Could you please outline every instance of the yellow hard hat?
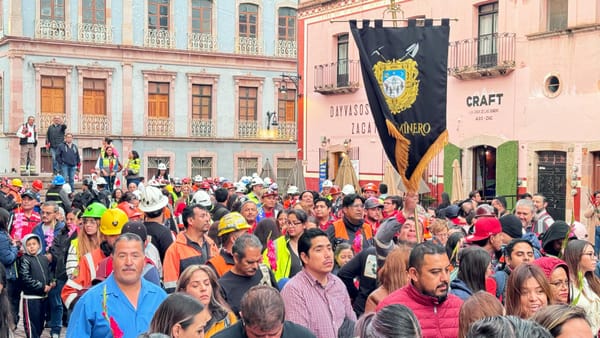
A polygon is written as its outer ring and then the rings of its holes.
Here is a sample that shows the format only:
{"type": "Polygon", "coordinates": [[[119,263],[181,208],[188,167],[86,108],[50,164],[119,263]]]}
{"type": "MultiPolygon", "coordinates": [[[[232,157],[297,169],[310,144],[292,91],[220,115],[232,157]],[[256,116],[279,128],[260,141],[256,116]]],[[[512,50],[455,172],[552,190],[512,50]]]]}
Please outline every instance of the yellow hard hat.
{"type": "Polygon", "coordinates": [[[11,184],[13,187],[23,188],[23,184],[21,179],[17,178],[13,178],[15,179],[12,179],[11,184]]]}
{"type": "Polygon", "coordinates": [[[232,212],[222,217],[219,223],[218,228],[218,235],[219,237],[225,234],[240,230],[246,230],[251,228],[251,227],[246,220],[240,213],[236,212],[232,212]]]}
{"type": "Polygon", "coordinates": [[[127,214],[122,210],[118,208],[112,208],[106,210],[102,215],[100,222],[100,229],[99,229],[102,234],[110,236],[115,235],[120,235],[123,227],[128,221],[127,214]]]}

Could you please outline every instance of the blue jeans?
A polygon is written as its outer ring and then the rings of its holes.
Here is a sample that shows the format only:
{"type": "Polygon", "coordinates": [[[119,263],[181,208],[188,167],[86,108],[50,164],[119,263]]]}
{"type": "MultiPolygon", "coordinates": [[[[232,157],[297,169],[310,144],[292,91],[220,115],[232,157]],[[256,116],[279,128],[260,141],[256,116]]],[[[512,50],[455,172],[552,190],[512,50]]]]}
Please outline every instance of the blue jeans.
{"type": "Polygon", "coordinates": [[[600,226],[596,226],[595,229],[595,239],[594,246],[595,254],[597,255],[600,251],[600,226]]]}
{"type": "Polygon", "coordinates": [[[60,166],[56,158],[56,156],[58,148],[50,147],[50,149],[52,160],[52,164],[53,174],[58,173],[60,173],[60,166]]]}
{"type": "Polygon", "coordinates": [[[51,330],[51,334],[60,334],[62,328],[63,306],[61,296],[61,292],[66,282],[61,280],[56,280],[56,286],[49,291],[48,295],[50,316],[50,320],[49,325],[51,330]]]}
{"type": "Polygon", "coordinates": [[[64,177],[66,181],[70,186],[73,191],[74,191],[74,176],[75,174],[76,166],[71,166],[63,164],[62,166],[61,173],[64,177]]]}

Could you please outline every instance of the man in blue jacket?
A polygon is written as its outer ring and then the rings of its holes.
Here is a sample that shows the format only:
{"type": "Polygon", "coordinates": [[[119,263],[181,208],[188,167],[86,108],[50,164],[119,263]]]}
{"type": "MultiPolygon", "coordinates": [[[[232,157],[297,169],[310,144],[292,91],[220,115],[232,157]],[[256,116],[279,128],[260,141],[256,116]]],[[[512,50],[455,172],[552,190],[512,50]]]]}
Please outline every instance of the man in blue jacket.
{"type": "Polygon", "coordinates": [[[67,337],[77,338],[82,337],[98,338],[111,337],[135,337],[147,331],[151,320],[158,307],[166,297],[166,293],[159,287],[141,278],[145,262],[145,258],[142,239],[138,235],[131,233],[121,235],[115,242],[113,254],[113,272],[106,280],[95,286],[85,293],[76,304],[70,319],[67,331],[67,337]]]}
{"type": "Polygon", "coordinates": [[[68,132],[65,136],[65,140],[58,148],[56,157],[61,169],[61,172],[69,184],[72,189],[74,189],[74,178],[75,172],[80,164],[80,157],[77,146],[73,142],[73,134],[68,132]]]}

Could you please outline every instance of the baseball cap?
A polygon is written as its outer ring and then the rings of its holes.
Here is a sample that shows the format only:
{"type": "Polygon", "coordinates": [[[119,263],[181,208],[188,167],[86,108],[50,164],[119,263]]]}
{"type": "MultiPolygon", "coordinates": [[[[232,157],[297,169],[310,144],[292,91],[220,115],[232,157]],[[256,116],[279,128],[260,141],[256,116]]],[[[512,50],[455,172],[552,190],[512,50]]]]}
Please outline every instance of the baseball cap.
{"type": "Polygon", "coordinates": [[[21,195],[22,198],[27,197],[32,198],[30,199],[36,200],[36,197],[35,192],[34,194],[31,190],[28,190],[24,191],[21,195]]]}
{"type": "Polygon", "coordinates": [[[376,198],[372,197],[366,200],[364,206],[365,209],[379,208],[383,208],[383,204],[376,198]]]}
{"type": "Polygon", "coordinates": [[[475,216],[476,218],[489,217],[494,217],[496,216],[494,212],[494,210],[492,206],[488,204],[482,204],[477,207],[475,216]]]}
{"type": "Polygon", "coordinates": [[[121,230],[121,234],[129,233],[133,233],[137,235],[144,241],[147,239],[147,231],[145,225],[140,221],[128,221],[123,227],[121,230]]]}
{"type": "Polygon", "coordinates": [[[501,224],[499,220],[491,217],[486,217],[478,220],[475,226],[475,232],[471,235],[466,237],[466,242],[474,242],[486,239],[493,235],[497,234],[502,232],[502,228],[501,224]]]}

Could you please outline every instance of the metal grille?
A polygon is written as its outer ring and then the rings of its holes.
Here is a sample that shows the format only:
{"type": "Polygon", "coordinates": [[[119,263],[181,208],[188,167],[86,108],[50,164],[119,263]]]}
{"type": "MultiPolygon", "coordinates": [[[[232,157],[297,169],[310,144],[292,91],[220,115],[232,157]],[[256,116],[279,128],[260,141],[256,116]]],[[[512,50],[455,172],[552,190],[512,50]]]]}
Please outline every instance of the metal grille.
{"type": "Polygon", "coordinates": [[[280,190],[284,189],[285,182],[287,181],[293,170],[294,165],[296,160],[295,158],[277,158],[277,166],[276,170],[277,174],[277,179],[276,181],[278,185],[280,190]]]}
{"type": "Polygon", "coordinates": [[[191,177],[195,177],[197,175],[204,177],[212,177],[213,161],[212,157],[192,157],[191,162],[192,162],[191,169],[191,177]]]}
{"type": "Polygon", "coordinates": [[[238,158],[238,178],[240,178],[244,176],[252,176],[253,173],[257,173],[258,171],[258,158],[238,158]]]}

